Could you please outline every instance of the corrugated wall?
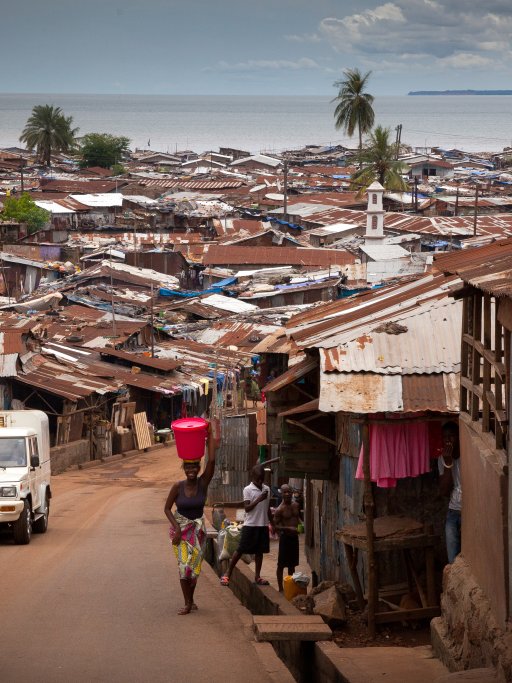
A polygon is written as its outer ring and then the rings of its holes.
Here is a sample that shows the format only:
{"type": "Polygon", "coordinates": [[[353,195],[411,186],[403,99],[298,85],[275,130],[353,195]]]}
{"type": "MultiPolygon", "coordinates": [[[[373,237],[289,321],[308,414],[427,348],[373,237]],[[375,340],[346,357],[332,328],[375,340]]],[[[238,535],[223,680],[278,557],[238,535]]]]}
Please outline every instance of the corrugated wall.
{"type": "Polygon", "coordinates": [[[250,419],[247,415],[223,417],[221,426],[222,432],[222,441],[221,446],[217,452],[215,474],[210,484],[208,497],[210,504],[242,501],[243,488],[249,483],[250,478],[248,474],[251,465],[250,446],[250,419]]]}

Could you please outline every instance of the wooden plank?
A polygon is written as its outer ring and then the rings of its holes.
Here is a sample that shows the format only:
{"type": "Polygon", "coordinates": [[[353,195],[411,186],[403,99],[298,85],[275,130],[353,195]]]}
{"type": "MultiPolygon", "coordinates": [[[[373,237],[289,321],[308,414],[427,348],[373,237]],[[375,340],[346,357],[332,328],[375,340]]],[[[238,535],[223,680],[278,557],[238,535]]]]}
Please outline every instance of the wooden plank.
{"type": "Polygon", "coordinates": [[[375,614],[375,623],[384,623],[409,620],[412,619],[430,619],[434,617],[439,616],[441,612],[440,607],[427,607],[425,608],[419,608],[407,610],[395,610],[387,612],[380,612],[375,614]]]}
{"type": "Polygon", "coordinates": [[[253,622],[255,625],[260,623],[273,624],[293,624],[300,623],[309,625],[314,624],[318,624],[325,625],[325,623],[320,615],[307,615],[300,613],[296,615],[253,615],[253,622]]]}
{"type": "Polygon", "coordinates": [[[133,414],[132,421],[136,444],[139,450],[144,450],[152,445],[147,419],[147,416],[145,412],[133,414]]]}
{"type": "Polygon", "coordinates": [[[257,641],[307,641],[330,640],[332,636],[332,630],[323,622],[322,618],[316,615],[302,615],[298,614],[297,616],[257,616],[253,617],[253,623],[257,641]]]}

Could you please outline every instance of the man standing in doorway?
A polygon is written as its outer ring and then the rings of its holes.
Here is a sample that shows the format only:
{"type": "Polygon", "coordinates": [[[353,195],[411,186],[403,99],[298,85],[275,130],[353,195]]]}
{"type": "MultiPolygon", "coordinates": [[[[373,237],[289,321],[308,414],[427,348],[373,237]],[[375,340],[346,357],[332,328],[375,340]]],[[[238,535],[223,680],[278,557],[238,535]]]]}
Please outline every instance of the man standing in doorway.
{"type": "Polygon", "coordinates": [[[442,428],[443,451],[438,461],[440,480],[440,490],[442,495],[450,496],[445,528],[448,562],[452,563],[461,550],[461,515],[462,497],[460,469],[459,431],[456,422],[446,422],[442,428]]]}
{"type": "Polygon", "coordinates": [[[255,583],[259,585],[269,585],[269,582],[261,577],[261,571],[264,554],[269,552],[269,524],[273,525],[273,519],[270,510],[270,488],[263,483],[265,471],[262,465],[255,465],[252,470],[252,479],[250,484],[243,489],[243,497],[245,512],[245,519],[238,548],[233,555],[226,574],[221,577],[221,585],[228,586],[232,571],[243,554],[255,555],[255,583]]]}

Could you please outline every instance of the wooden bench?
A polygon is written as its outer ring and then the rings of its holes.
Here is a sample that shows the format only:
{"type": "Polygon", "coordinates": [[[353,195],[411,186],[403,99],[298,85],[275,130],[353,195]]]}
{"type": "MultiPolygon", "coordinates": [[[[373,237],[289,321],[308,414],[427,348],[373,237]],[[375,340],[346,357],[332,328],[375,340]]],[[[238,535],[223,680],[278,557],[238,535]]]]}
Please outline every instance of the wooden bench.
{"type": "Polygon", "coordinates": [[[317,615],[308,615],[298,614],[291,616],[285,615],[267,616],[263,615],[257,616],[253,616],[253,626],[257,641],[311,641],[330,640],[332,636],[332,630],[326,625],[321,617],[317,615]]]}

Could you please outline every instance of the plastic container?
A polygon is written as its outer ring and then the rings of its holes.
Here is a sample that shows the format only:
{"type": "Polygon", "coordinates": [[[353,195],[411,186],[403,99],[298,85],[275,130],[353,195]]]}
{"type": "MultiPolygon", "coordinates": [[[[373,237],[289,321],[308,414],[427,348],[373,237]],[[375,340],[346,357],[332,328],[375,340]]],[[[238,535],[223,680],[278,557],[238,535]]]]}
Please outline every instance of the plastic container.
{"type": "Polygon", "coordinates": [[[307,595],[307,588],[305,585],[297,583],[294,581],[292,576],[286,575],[283,580],[283,589],[284,595],[287,600],[291,601],[295,597],[299,595],[307,595]]]}
{"type": "Polygon", "coordinates": [[[202,418],[195,417],[184,418],[173,421],[171,425],[174,435],[178,457],[184,460],[199,460],[204,456],[205,446],[208,433],[208,422],[202,418]]]}

